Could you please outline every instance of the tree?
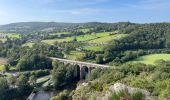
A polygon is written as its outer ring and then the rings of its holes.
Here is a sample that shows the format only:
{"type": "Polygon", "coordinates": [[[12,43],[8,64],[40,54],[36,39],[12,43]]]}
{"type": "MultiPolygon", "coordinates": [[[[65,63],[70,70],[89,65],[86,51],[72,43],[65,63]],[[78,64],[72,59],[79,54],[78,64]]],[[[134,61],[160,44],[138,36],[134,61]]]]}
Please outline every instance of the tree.
{"type": "Polygon", "coordinates": [[[27,77],[23,74],[22,74],[18,77],[17,81],[17,85],[20,87],[24,87],[23,86],[28,84],[28,77],[27,77]]]}
{"type": "Polygon", "coordinates": [[[77,40],[77,38],[75,36],[73,40],[75,43],[77,40]]]}
{"type": "Polygon", "coordinates": [[[25,69],[25,68],[27,64],[26,65],[26,60],[27,59],[23,58],[21,59],[20,59],[16,67],[19,71],[23,69],[25,69]]]}
{"type": "Polygon", "coordinates": [[[36,79],[35,75],[32,75],[29,79],[30,83],[33,85],[37,84],[36,83],[37,77],[36,79]]]}
{"type": "Polygon", "coordinates": [[[96,63],[101,64],[103,64],[103,57],[104,56],[101,55],[97,56],[96,61],[96,63]]]}
{"type": "Polygon", "coordinates": [[[64,78],[66,71],[64,66],[59,66],[58,68],[54,68],[53,70],[52,77],[54,83],[54,87],[57,88],[61,87],[64,83],[65,79],[65,76],[64,78]]]}
{"type": "Polygon", "coordinates": [[[166,38],[166,48],[169,48],[170,50],[170,35],[168,33],[168,36],[166,38]]]}
{"type": "Polygon", "coordinates": [[[15,87],[17,79],[16,80],[16,76],[15,78],[12,74],[9,78],[9,84],[14,87],[15,87]]]}
{"type": "Polygon", "coordinates": [[[5,65],[3,70],[5,71],[9,71],[9,65],[7,64],[5,65]]]}
{"type": "Polygon", "coordinates": [[[28,84],[28,77],[26,75],[22,74],[18,77],[17,82],[19,94],[21,96],[30,94],[33,88],[28,84]]]}
{"type": "Polygon", "coordinates": [[[8,95],[6,93],[9,88],[8,83],[6,79],[2,77],[0,77],[0,100],[5,100],[5,97],[8,95]]]}
{"type": "Polygon", "coordinates": [[[52,61],[52,64],[53,68],[56,67],[54,68],[58,67],[59,63],[59,62],[55,60],[56,61],[52,61]]]}

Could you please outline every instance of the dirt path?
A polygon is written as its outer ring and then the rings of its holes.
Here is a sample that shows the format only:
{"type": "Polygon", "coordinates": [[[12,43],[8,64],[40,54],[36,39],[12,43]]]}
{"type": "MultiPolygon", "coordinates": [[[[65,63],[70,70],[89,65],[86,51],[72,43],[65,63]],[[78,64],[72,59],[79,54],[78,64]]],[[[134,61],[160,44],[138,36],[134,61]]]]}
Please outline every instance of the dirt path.
{"type": "Polygon", "coordinates": [[[0,64],[6,64],[7,63],[7,59],[3,58],[0,58],[0,64]]]}

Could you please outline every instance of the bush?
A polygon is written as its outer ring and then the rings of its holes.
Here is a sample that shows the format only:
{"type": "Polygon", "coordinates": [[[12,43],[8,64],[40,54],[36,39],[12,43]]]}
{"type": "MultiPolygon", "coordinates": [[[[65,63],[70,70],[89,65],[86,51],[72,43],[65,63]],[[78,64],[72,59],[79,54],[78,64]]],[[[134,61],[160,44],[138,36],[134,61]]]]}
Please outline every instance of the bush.
{"type": "Polygon", "coordinates": [[[36,78],[41,77],[42,77],[50,74],[50,70],[37,70],[39,71],[34,71],[30,73],[32,75],[30,76],[35,75],[35,77],[38,77],[36,78]]]}
{"type": "Polygon", "coordinates": [[[56,96],[51,98],[51,100],[71,100],[71,97],[69,95],[69,91],[67,90],[65,90],[61,92],[56,96]]]}
{"type": "Polygon", "coordinates": [[[119,91],[121,92],[117,93],[112,92],[109,98],[109,100],[143,100],[142,97],[143,99],[143,94],[140,92],[133,93],[131,94],[127,93],[124,91],[119,91]]]}

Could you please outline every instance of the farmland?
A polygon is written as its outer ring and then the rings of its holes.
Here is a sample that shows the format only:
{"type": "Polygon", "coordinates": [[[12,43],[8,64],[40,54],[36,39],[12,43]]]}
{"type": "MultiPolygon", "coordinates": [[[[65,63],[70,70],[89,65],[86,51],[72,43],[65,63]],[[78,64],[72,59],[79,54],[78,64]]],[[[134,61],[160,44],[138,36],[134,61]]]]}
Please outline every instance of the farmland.
{"type": "Polygon", "coordinates": [[[125,34],[120,34],[112,35],[111,32],[103,32],[101,33],[94,33],[85,35],[70,37],[63,38],[59,39],[61,38],[54,39],[42,40],[42,42],[49,44],[53,44],[57,41],[58,42],[66,42],[73,41],[75,37],[78,42],[82,42],[97,43],[105,43],[115,39],[119,39],[124,37],[127,35],[125,34]]]}
{"type": "Polygon", "coordinates": [[[29,48],[34,47],[32,46],[36,43],[26,43],[22,45],[23,47],[26,46],[31,47],[29,48]]]}
{"type": "Polygon", "coordinates": [[[118,34],[114,35],[111,35],[99,38],[89,41],[88,43],[107,43],[113,40],[116,40],[117,38],[117,40],[122,38],[128,35],[126,34],[118,34]]]}
{"type": "Polygon", "coordinates": [[[82,52],[75,51],[71,51],[70,53],[66,55],[66,58],[72,60],[81,60],[84,55],[84,53],[82,52]]]}
{"type": "Polygon", "coordinates": [[[162,60],[170,60],[170,54],[152,54],[150,55],[142,56],[138,58],[131,62],[136,62],[134,63],[138,62],[146,64],[155,64],[155,61],[162,60]]]}
{"type": "Polygon", "coordinates": [[[21,36],[19,34],[15,33],[5,33],[6,37],[4,38],[0,38],[0,41],[5,42],[7,40],[7,36],[9,39],[19,39],[21,36]]]}
{"type": "Polygon", "coordinates": [[[103,46],[84,46],[83,49],[87,50],[96,51],[103,51],[103,46]]]}
{"type": "Polygon", "coordinates": [[[81,41],[86,41],[99,38],[107,36],[109,36],[109,32],[101,32],[103,33],[99,33],[93,34],[95,33],[91,34],[90,34],[78,36],[74,37],[76,36],[70,37],[68,37],[60,39],[55,39],[43,40],[42,42],[49,44],[53,44],[56,42],[54,41],[60,42],[64,42],[73,41],[74,38],[78,39],[76,40],[80,42],[81,41]]]}
{"type": "Polygon", "coordinates": [[[7,34],[8,38],[15,39],[21,38],[20,37],[20,35],[16,33],[9,33],[7,34]]]}

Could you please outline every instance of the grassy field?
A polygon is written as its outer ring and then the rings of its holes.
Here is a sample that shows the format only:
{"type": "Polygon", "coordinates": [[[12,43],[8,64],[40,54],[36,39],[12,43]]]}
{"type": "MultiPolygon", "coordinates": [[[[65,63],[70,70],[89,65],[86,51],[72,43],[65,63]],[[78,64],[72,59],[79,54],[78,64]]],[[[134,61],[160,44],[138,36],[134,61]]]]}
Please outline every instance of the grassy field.
{"type": "MultiPolygon", "coordinates": [[[[16,33],[6,33],[7,37],[11,39],[16,39],[20,38],[20,35],[16,33]]],[[[8,39],[5,38],[0,38],[0,41],[4,42],[8,39]]]]}
{"type": "Polygon", "coordinates": [[[7,34],[8,37],[12,39],[15,39],[20,38],[20,35],[16,33],[11,33],[7,34]]]}
{"type": "MultiPolygon", "coordinates": [[[[103,37],[109,36],[110,34],[110,32],[101,32],[103,33],[99,33],[93,34],[95,33],[91,34],[84,35],[78,36],[75,38],[78,39],[76,40],[80,42],[81,41],[86,41],[96,39],[103,37]]],[[[76,37],[66,37],[67,38],[59,39],[55,39],[43,40],[42,42],[49,44],[53,44],[57,41],[58,42],[62,42],[67,41],[65,42],[70,41],[74,41],[72,40],[76,37]]]]}
{"type": "Polygon", "coordinates": [[[57,35],[66,34],[70,34],[70,32],[61,32],[57,33],[53,33],[49,35],[57,35]]]}
{"type": "Polygon", "coordinates": [[[0,71],[2,71],[4,69],[4,65],[0,64],[0,71]]]}
{"type": "Polygon", "coordinates": [[[0,38],[0,41],[5,42],[7,40],[5,39],[0,38]]]}
{"type": "Polygon", "coordinates": [[[107,43],[113,40],[120,39],[128,35],[126,34],[117,34],[115,35],[111,35],[103,37],[89,41],[89,43],[107,43]]]}
{"type": "Polygon", "coordinates": [[[69,55],[66,55],[66,58],[72,60],[80,60],[81,58],[82,56],[83,58],[84,54],[85,53],[76,51],[71,51],[69,55]]]}
{"type": "Polygon", "coordinates": [[[26,43],[21,46],[25,47],[23,46],[27,46],[31,48],[32,48],[35,43],[26,43]]]}
{"type": "Polygon", "coordinates": [[[81,31],[85,33],[90,31],[90,28],[83,28],[78,30],[81,31]]]}
{"type": "Polygon", "coordinates": [[[43,83],[49,80],[50,79],[50,75],[46,76],[45,76],[37,79],[36,83],[43,83]]]}
{"type": "Polygon", "coordinates": [[[170,60],[170,54],[152,54],[150,55],[142,56],[138,58],[131,62],[137,63],[135,62],[138,62],[148,64],[154,64],[155,62],[155,61],[163,59],[161,60],[170,60]]]}
{"type": "Polygon", "coordinates": [[[87,50],[96,51],[103,51],[103,46],[84,46],[83,49],[87,50]]]}

